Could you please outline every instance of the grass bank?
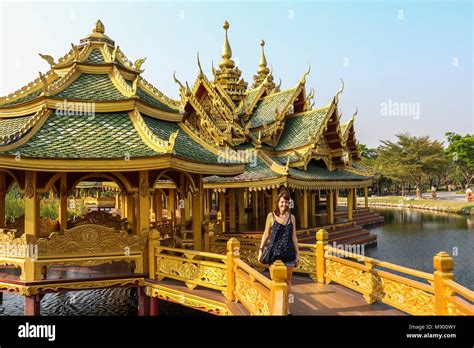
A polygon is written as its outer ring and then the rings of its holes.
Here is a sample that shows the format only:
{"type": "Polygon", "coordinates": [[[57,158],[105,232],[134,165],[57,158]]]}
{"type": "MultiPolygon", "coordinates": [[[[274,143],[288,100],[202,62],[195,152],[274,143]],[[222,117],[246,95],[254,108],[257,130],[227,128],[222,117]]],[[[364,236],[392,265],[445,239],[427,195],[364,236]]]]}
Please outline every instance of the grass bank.
{"type": "MultiPolygon", "coordinates": [[[[383,196],[381,197],[369,197],[369,206],[388,206],[409,208],[439,211],[469,215],[474,215],[474,203],[464,202],[456,202],[441,200],[426,199],[422,198],[409,200],[405,200],[402,196],[383,196]]],[[[358,203],[363,205],[364,199],[359,198],[358,203]]]]}

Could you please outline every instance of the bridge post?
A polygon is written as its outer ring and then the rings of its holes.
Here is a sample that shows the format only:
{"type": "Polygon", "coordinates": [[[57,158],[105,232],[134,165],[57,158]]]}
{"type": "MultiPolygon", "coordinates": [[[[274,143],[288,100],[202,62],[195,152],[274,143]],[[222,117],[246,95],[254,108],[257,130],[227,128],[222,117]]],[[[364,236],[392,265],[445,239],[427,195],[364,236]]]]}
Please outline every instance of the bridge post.
{"type": "Polygon", "coordinates": [[[227,259],[226,263],[227,273],[227,286],[226,299],[229,301],[235,301],[234,291],[235,285],[234,262],[234,258],[240,258],[240,242],[236,238],[232,238],[227,241],[227,259]]]}
{"type": "Polygon", "coordinates": [[[434,286],[435,308],[435,315],[448,315],[447,311],[446,288],[443,281],[447,280],[454,280],[453,268],[454,264],[453,259],[448,253],[444,252],[438,252],[434,257],[433,262],[435,270],[434,275],[434,286]]]}
{"type": "Polygon", "coordinates": [[[282,261],[278,260],[270,266],[270,273],[272,281],[271,298],[271,315],[288,315],[288,286],[286,281],[287,277],[287,268],[282,261]]]}
{"type": "Polygon", "coordinates": [[[326,273],[325,250],[325,248],[328,243],[328,232],[323,229],[319,229],[316,234],[316,241],[317,239],[316,246],[316,277],[318,283],[325,283],[327,282],[325,274],[326,273]]]}

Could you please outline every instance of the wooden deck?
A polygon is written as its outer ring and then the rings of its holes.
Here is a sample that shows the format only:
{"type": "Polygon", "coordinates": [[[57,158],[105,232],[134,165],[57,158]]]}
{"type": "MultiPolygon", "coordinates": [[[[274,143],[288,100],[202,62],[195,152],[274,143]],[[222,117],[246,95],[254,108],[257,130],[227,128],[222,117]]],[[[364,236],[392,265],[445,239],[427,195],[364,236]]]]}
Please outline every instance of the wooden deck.
{"type": "Polygon", "coordinates": [[[337,315],[350,316],[354,315],[365,316],[390,315],[404,315],[406,314],[382,303],[367,304],[361,294],[337,284],[319,284],[308,278],[297,276],[293,276],[293,280],[292,293],[294,302],[290,304],[290,310],[293,315],[339,316],[337,315]]]}

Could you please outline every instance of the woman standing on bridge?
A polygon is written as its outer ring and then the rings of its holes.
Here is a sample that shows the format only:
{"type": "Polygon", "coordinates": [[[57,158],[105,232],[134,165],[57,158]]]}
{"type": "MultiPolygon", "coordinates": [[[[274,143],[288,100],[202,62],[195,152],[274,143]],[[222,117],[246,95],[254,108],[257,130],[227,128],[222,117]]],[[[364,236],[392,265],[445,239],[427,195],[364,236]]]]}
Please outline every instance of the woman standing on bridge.
{"type": "Polygon", "coordinates": [[[277,198],[275,210],[267,215],[266,223],[259,250],[258,258],[259,262],[262,258],[262,252],[268,241],[270,248],[268,262],[270,265],[277,260],[281,260],[287,267],[288,272],[287,274],[288,294],[291,290],[291,281],[293,270],[299,263],[299,254],[295,218],[290,212],[289,204],[290,198],[288,191],[281,191],[277,198]]]}

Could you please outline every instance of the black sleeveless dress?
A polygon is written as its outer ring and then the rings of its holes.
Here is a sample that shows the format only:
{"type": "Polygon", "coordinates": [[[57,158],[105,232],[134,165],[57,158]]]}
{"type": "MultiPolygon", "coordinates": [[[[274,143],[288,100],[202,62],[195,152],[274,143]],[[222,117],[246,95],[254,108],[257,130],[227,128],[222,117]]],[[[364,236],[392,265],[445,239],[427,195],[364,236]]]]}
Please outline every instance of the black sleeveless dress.
{"type": "Polygon", "coordinates": [[[270,265],[277,260],[280,260],[288,266],[295,266],[296,260],[296,252],[293,241],[292,237],[293,231],[293,226],[291,220],[291,213],[289,216],[288,221],[284,225],[279,223],[276,219],[274,213],[272,212],[273,217],[274,221],[271,228],[270,241],[271,245],[273,246],[270,261],[270,265]]]}

